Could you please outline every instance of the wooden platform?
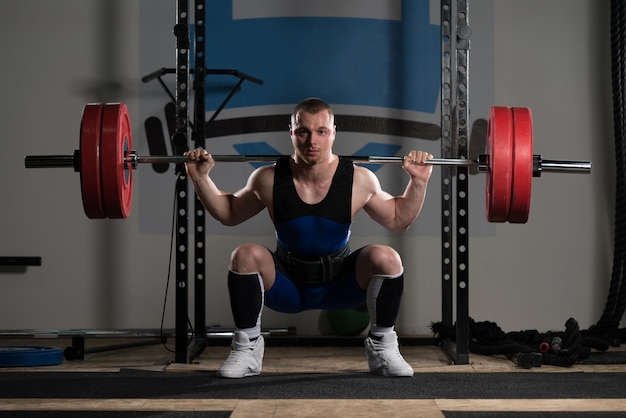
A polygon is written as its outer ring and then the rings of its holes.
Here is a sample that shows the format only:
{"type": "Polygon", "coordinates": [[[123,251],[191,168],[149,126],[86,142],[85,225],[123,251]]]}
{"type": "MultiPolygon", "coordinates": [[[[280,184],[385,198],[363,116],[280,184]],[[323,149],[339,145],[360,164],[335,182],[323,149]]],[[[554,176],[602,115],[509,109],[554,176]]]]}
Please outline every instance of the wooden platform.
{"type": "MultiPolygon", "coordinates": [[[[231,411],[231,417],[343,416],[374,416],[373,412],[384,408],[388,416],[405,416],[444,417],[444,411],[559,412],[605,412],[626,413],[626,388],[624,388],[624,399],[501,399],[397,399],[390,400],[344,399],[195,399],[40,399],[36,397],[25,399],[0,399],[0,411],[52,411],[56,410],[91,411],[231,411]]],[[[59,365],[40,367],[0,367],[0,380],[3,372],[61,371],[70,372],[118,372],[123,369],[194,373],[215,371],[229,354],[228,345],[210,346],[191,364],[173,363],[174,355],[161,344],[87,354],[83,360],[65,361],[59,365]]],[[[569,368],[545,366],[523,370],[504,356],[483,356],[471,354],[469,365],[454,365],[439,346],[403,346],[401,352],[417,374],[424,373],[590,373],[607,372],[626,373],[626,364],[588,365],[577,364],[569,368]]],[[[268,346],[265,353],[263,373],[364,373],[368,370],[363,347],[353,346],[338,347],[268,346]]],[[[70,338],[12,338],[2,337],[0,346],[44,346],[64,349],[72,344],[70,338]]],[[[126,343],[133,340],[110,338],[87,338],[85,344],[87,349],[126,343]]],[[[168,341],[168,347],[173,350],[172,341],[168,341]]],[[[626,348],[610,349],[619,352],[626,348]]]]}

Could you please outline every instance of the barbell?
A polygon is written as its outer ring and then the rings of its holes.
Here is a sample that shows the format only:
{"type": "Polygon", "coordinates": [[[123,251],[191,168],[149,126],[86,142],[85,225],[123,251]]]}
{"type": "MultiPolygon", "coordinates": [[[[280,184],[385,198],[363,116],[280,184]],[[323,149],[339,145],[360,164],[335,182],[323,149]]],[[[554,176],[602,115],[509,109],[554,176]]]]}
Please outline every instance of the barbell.
{"type": "MultiPolygon", "coordinates": [[[[124,218],[129,216],[132,203],[133,171],[141,163],[159,164],[168,163],[180,164],[192,161],[186,156],[139,156],[133,148],[131,126],[127,105],[123,103],[91,103],[84,106],[80,129],[79,149],[71,155],[42,155],[25,157],[25,168],[41,168],[72,167],[79,172],[83,207],[89,219],[124,218]]],[[[490,109],[485,153],[479,155],[477,159],[451,159],[433,158],[421,164],[477,167],[478,171],[486,174],[486,201],[487,221],[495,222],[526,223],[529,217],[532,177],[538,177],[544,172],[591,173],[591,161],[545,160],[533,153],[532,117],[530,108],[495,106],[490,109]]],[[[281,155],[211,155],[216,162],[275,162],[281,155]]],[[[344,156],[356,163],[383,164],[401,164],[405,158],[396,156],[344,156]]]]}

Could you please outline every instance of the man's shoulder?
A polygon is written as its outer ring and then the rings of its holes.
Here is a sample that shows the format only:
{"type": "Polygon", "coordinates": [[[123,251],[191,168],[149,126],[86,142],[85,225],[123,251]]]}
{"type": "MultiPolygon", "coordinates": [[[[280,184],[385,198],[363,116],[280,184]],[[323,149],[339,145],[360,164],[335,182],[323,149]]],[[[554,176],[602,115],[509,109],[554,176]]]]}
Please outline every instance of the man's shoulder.
{"type": "Polygon", "coordinates": [[[377,176],[369,169],[365,167],[354,164],[354,170],[353,181],[355,186],[369,191],[378,189],[380,184],[377,176]]]}
{"type": "Polygon", "coordinates": [[[258,176],[273,176],[275,171],[276,165],[277,164],[271,164],[267,165],[263,165],[259,167],[254,170],[253,175],[258,176]]]}

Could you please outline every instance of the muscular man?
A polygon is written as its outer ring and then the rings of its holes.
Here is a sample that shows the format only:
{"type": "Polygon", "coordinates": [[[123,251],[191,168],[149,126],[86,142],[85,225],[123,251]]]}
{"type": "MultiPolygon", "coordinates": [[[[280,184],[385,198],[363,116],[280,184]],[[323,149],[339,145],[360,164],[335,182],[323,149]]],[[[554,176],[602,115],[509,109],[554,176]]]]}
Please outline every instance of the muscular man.
{"type": "Polygon", "coordinates": [[[229,357],[218,370],[218,376],[238,378],[260,374],[264,350],[264,341],[261,332],[261,313],[264,305],[278,312],[294,313],[312,309],[344,309],[356,307],[366,302],[371,320],[369,336],[364,340],[370,373],[386,376],[413,376],[413,370],[400,353],[394,327],[400,304],[404,281],[401,257],[393,248],[385,245],[368,245],[351,252],[349,245],[351,222],[361,208],[373,219],[390,231],[399,232],[407,230],[419,214],[424,201],[433,166],[421,163],[433,157],[430,153],[412,150],[404,159],[402,166],[409,176],[409,181],[403,194],[395,197],[384,191],[373,172],[333,153],[336,130],[333,111],[328,104],[318,98],[308,98],[298,104],[291,115],[290,134],[294,152],[288,157],[280,158],[275,164],[258,168],[250,176],[242,189],[234,193],[223,191],[208,176],[215,163],[206,149],[198,149],[185,153],[193,161],[186,164],[187,172],[201,201],[212,216],[224,225],[237,225],[266,209],[276,229],[277,245],[273,251],[258,243],[244,243],[232,252],[228,275],[228,285],[232,311],[236,327],[229,357]]]}

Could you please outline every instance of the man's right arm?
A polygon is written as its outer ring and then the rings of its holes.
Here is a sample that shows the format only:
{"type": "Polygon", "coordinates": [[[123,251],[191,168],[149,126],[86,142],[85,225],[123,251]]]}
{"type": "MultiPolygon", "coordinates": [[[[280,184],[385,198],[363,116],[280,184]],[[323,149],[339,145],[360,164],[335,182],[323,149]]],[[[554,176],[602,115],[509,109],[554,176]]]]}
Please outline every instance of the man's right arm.
{"type": "Polygon", "coordinates": [[[225,192],[219,189],[208,175],[202,178],[192,181],[195,190],[199,198],[211,216],[224,225],[231,226],[237,225],[254,216],[264,209],[264,206],[254,193],[250,188],[251,179],[248,180],[248,184],[242,189],[234,193],[225,192]]]}
{"type": "Polygon", "coordinates": [[[237,225],[259,213],[265,207],[255,192],[257,174],[257,170],[251,174],[245,187],[234,193],[222,191],[208,175],[215,163],[206,152],[196,150],[186,154],[194,161],[186,164],[187,173],[201,202],[212,217],[224,225],[231,226],[237,225]]]}

